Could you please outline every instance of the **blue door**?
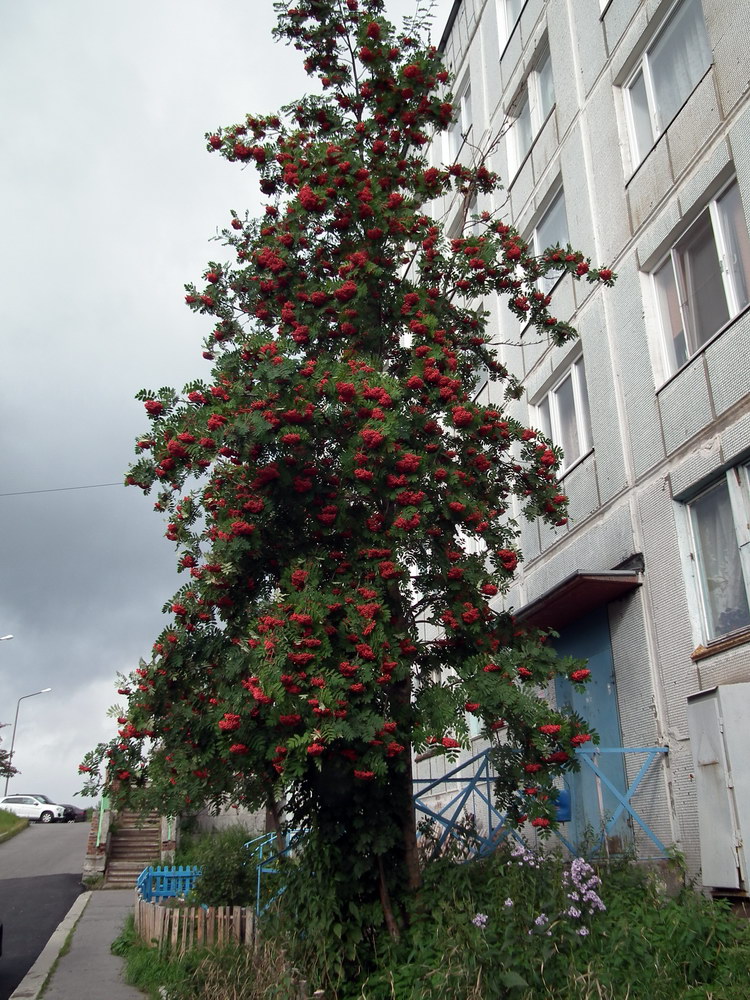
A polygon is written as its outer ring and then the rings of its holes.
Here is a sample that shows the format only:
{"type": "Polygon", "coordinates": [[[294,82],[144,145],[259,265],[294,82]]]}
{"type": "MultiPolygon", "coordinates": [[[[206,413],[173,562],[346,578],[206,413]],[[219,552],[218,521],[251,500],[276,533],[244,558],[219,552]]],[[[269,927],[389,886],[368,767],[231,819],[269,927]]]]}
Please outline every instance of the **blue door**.
{"type": "MultiPolygon", "coordinates": [[[[553,643],[559,654],[586,660],[592,675],[583,692],[576,691],[567,679],[557,679],[556,694],[559,705],[571,707],[598,733],[601,747],[614,748],[623,746],[616,695],[614,669],[606,605],[602,606],[560,630],[560,637],[553,643]]],[[[617,799],[582,761],[581,771],[566,777],[571,803],[571,821],[563,830],[568,840],[576,845],[598,840],[604,825],[610,819],[618,804],[617,799]]],[[[603,753],[594,758],[596,765],[623,796],[627,790],[623,754],[603,753]]],[[[616,825],[608,834],[608,847],[611,853],[619,853],[632,842],[632,831],[627,821],[627,814],[623,813],[616,825]]]]}

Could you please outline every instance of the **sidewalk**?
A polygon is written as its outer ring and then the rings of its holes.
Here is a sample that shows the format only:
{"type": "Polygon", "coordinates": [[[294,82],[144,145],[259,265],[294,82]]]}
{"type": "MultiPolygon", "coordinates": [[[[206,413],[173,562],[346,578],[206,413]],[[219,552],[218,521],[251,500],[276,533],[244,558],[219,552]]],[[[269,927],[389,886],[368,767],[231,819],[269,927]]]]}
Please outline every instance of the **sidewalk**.
{"type": "Polygon", "coordinates": [[[68,953],[60,958],[44,993],[44,1000],[143,1000],[145,995],[125,983],[122,974],[124,961],[110,952],[111,943],[118,937],[128,914],[133,911],[133,890],[105,889],[86,893],[79,896],[27,975],[11,996],[9,1000],[38,1000],[39,994],[72,929],[75,928],[68,953]]]}

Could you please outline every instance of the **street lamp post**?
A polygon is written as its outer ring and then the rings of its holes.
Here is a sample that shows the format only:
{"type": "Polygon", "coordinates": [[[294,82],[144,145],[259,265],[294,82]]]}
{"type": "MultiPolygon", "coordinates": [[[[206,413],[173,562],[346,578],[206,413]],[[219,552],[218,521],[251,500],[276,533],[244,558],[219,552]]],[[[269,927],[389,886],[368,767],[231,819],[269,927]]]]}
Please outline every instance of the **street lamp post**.
{"type": "MultiPolygon", "coordinates": [[[[39,691],[22,696],[18,699],[13,726],[11,745],[8,760],[9,767],[12,765],[16,730],[20,706],[20,702],[25,699],[50,692],[52,689],[48,687],[39,691]]],[[[8,786],[10,778],[10,773],[6,778],[4,795],[8,794],[8,786]]]]}

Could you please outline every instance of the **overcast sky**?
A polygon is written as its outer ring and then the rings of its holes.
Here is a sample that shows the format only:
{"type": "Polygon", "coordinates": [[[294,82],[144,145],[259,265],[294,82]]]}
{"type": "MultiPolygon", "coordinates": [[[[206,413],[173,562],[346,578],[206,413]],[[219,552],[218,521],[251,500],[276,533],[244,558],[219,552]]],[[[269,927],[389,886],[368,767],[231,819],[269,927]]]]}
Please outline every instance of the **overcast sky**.
{"type": "MultiPolygon", "coordinates": [[[[13,633],[14,640],[0,642],[0,716],[2,745],[9,750],[17,699],[50,686],[51,692],[20,701],[14,760],[22,773],[10,781],[9,792],[42,792],[60,801],[73,801],[81,783],[76,768],[86,750],[115,734],[106,710],[117,701],[115,677],[136,667],[163,626],[161,608],[179,586],[173,546],[163,537],[164,523],[140,491],[119,485],[133,454],[133,442],[149,425],[135,394],[142,387],[178,386],[210,372],[200,348],[211,319],[193,316],[184,304],[183,284],[199,277],[207,261],[221,255],[211,238],[228,222],[230,210],[259,209],[256,175],[206,152],[204,133],[253,113],[271,112],[309,89],[297,52],[274,43],[270,33],[275,22],[272,0],[34,0],[0,0],[0,634],[13,633]]],[[[388,0],[388,14],[396,23],[415,10],[415,0],[388,0]]],[[[439,40],[453,0],[437,0],[433,36],[439,40]]]]}

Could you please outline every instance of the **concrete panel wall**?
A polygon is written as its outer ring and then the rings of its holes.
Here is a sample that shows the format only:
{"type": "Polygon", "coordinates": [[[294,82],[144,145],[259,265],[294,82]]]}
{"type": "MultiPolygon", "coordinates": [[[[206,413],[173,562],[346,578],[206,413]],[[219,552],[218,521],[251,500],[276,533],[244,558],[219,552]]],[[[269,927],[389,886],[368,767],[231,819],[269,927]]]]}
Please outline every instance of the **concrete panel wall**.
{"type": "Polygon", "coordinates": [[[589,302],[577,321],[582,344],[592,422],[591,431],[596,458],[597,484],[601,503],[605,504],[621,493],[628,485],[628,474],[625,462],[624,443],[625,419],[620,399],[607,330],[603,296],[597,294],[589,302]]]}
{"type": "Polygon", "coordinates": [[[623,398],[625,447],[629,451],[635,475],[638,479],[663,459],[665,454],[654,387],[655,382],[643,312],[641,282],[634,255],[630,255],[619,267],[617,285],[606,293],[606,304],[609,322],[614,326],[612,334],[615,372],[623,398]]]}
{"type": "Polygon", "coordinates": [[[579,569],[595,571],[609,569],[628,560],[636,551],[629,507],[626,503],[618,503],[596,518],[565,538],[566,543],[529,566],[527,562],[525,580],[527,601],[531,602],[579,569]]]}
{"type": "Polygon", "coordinates": [[[714,57],[716,68],[717,88],[724,117],[728,116],[737,105],[748,96],[750,89],[750,75],[747,69],[747,40],[750,35],[750,5],[743,3],[727,3],[723,0],[702,0],[707,30],[714,57]]]}
{"type": "Polygon", "coordinates": [[[709,395],[707,378],[703,358],[699,356],[683,369],[659,392],[658,401],[666,450],[669,455],[685,442],[696,435],[712,418],[712,409],[709,395]]]}
{"type": "MultiPolygon", "coordinates": [[[[592,415],[594,451],[564,477],[560,488],[570,496],[571,524],[558,528],[520,521],[523,568],[506,601],[517,606],[534,600],[577,569],[613,569],[642,551],[646,563],[643,588],[609,608],[624,742],[646,746],[663,740],[670,748],[669,763],[652,778],[638,805],[664,842],[676,835],[693,871],[698,865],[698,836],[690,750],[685,717],[685,698],[702,686],[750,677],[750,644],[692,661],[698,624],[690,617],[694,604],[681,535],[682,503],[731,463],[750,455],[750,311],[739,316],[676,375],[666,370],[649,274],[674,242],[735,172],[750,221],[750,4],[702,0],[714,61],[670,126],[636,170],[631,163],[622,87],[670,8],[672,0],[613,0],[602,15],[599,0],[528,0],[517,28],[501,53],[494,1],[466,0],[447,50],[456,67],[469,66],[487,129],[499,130],[510,102],[528,72],[541,39],[548,37],[555,85],[555,108],[516,175],[509,179],[503,217],[530,233],[554,184],[563,181],[571,240],[599,262],[613,265],[619,279],[611,291],[561,281],[554,298],[556,314],[570,318],[580,329],[592,415]]],[[[572,350],[554,350],[517,324],[499,300],[494,305],[503,361],[526,380],[527,398],[508,410],[520,419],[528,420],[528,399],[538,400],[572,350]]],[[[506,141],[502,141],[493,167],[507,169],[506,141]]],[[[638,847],[648,854],[652,847],[638,838],[638,847]]]]}

